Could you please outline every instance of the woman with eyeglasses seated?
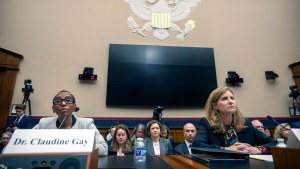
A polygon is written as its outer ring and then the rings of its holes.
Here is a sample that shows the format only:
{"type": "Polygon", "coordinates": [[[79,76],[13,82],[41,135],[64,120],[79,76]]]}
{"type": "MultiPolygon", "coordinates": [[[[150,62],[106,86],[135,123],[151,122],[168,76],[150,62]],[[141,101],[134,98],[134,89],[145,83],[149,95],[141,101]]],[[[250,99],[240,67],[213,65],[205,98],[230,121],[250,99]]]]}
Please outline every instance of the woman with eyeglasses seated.
{"type": "Polygon", "coordinates": [[[129,130],[126,125],[120,124],[116,126],[115,134],[113,136],[111,140],[108,144],[110,145],[108,155],[122,156],[127,155],[133,155],[133,154],[130,135],[129,130]]]}
{"type": "Polygon", "coordinates": [[[39,122],[36,126],[33,127],[33,129],[94,129],[95,131],[95,144],[97,149],[98,147],[98,154],[101,155],[107,155],[108,151],[108,147],[106,142],[95,125],[93,119],[91,118],[83,118],[77,117],[71,113],[78,110],[77,106],[76,108],[75,97],[71,93],[65,90],[62,90],[54,97],[53,102],[52,109],[54,113],[58,116],[53,117],[41,118],[39,122]]]}
{"type": "MultiPolygon", "coordinates": [[[[198,147],[219,149],[223,149],[250,154],[270,154],[270,146],[275,146],[276,142],[272,138],[265,135],[265,134],[254,128],[250,121],[244,118],[242,114],[238,108],[234,95],[233,91],[227,87],[222,87],[214,90],[210,95],[205,106],[206,118],[201,118],[199,124],[199,128],[196,136],[193,142],[192,147],[198,147]]],[[[192,153],[200,153],[195,150],[192,149],[192,153]]]]}
{"type": "Polygon", "coordinates": [[[274,139],[281,138],[283,138],[286,145],[291,129],[291,126],[287,123],[281,123],[281,125],[277,125],[274,131],[274,139]]]}
{"type": "Polygon", "coordinates": [[[5,131],[7,132],[3,132],[1,135],[0,148],[0,152],[1,154],[3,150],[6,146],[10,140],[11,136],[12,136],[12,132],[5,131]]]}

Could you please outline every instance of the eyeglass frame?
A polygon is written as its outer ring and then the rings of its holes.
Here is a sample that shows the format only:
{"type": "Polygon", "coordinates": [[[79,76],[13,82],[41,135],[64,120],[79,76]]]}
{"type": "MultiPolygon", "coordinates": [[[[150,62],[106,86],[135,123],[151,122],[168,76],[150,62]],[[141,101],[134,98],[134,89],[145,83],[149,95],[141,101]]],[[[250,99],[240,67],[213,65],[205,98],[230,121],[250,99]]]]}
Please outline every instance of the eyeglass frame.
{"type": "Polygon", "coordinates": [[[53,105],[60,105],[64,102],[67,104],[75,104],[75,98],[73,97],[67,97],[63,99],[59,98],[54,98],[53,101],[53,105]],[[60,104],[57,104],[54,102],[58,100],[62,101],[61,102],[60,104]],[[72,102],[66,101],[66,99],[71,99],[72,102]]]}
{"type": "Polygon", "coordinates": [[[10,137],[2,137],[1,140],[10,140],[10,137]]]}
{"type": "Polygon", "coordinates": [[[259,129],[260,128],[264,129],[264,126],[255,126],[255,128],[259,129]]]}

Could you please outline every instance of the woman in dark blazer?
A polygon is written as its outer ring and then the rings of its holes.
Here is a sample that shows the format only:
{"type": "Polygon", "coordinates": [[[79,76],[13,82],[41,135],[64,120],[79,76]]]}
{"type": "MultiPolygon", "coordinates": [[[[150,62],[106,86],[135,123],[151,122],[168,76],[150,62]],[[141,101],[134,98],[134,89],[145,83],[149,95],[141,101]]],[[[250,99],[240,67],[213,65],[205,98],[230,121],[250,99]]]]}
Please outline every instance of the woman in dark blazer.
{"type": "Polygon", "coordinates": [[[150,137],[145,139],[144,142],[146,146],[147,155],[171,155],[173,154],[173,150],[172,145],[169,139],[165,139],[160,137],[161,128],[162,128],[160,123],[154,119],[147,124],[147,130],[148,134],[150,137]]]}
{"type": "MultiPolygon", "coordinates": [[[[270,147],[276,145],[276,142],[272,138],[267,136],[263,133],[255,128],[253,126],[250,121],[244,118],[238,107],[232,90],[227,87],[222,87],[214,90],[210,95],[205,106],[206,118],[201,118],[197,134],[193,142],[192,147],[201,147],[208,148],[223,149],[240,152],[251,154],[270,154],[270,147]]],[[[192,153],[197,153],[194,149],[192,153]]]]}

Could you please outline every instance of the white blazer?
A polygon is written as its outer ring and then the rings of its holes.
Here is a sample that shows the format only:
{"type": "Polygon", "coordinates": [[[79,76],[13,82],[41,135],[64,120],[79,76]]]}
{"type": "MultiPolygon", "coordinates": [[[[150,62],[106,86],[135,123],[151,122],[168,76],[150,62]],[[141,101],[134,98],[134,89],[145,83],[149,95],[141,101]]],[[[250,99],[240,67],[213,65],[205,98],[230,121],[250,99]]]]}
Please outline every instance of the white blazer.
{"type": "MultiPolygon", "coordinates": [[[[91,118],[82,118],[74,116],[76,118],[76,122],[72,128],[70,129],[94,129],[95,131],[95,144],[97,149],[98,147],[98,154],[101,155],[105,155],[105,157],[108,153],[108,147],[106,142],[103,137],[99,132],[99,131],[96,126],[95,127],[94,120],[91,118]]],[[[33,129],[57,129],[56,122],[58,118],[57,116],[55,117],[53,117],[41,118],[39,122],[36,126],[33,127],[33,129]]]]}

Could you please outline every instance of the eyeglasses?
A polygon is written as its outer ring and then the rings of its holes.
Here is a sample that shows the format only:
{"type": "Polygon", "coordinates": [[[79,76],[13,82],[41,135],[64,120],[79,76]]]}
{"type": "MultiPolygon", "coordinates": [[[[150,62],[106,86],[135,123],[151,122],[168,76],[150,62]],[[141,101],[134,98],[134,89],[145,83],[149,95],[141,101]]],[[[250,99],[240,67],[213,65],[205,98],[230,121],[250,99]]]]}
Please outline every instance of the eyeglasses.
{"type": "Polygon", "coordinates": [[[283,130],[284,131],[291,131],[291,129],[289,128],[284,127],[283,130]]]}
{"type": "Polygon", "coordinates": [[[67,104],[71,104],[75,103],[75,98],[70,97],[66,97],[65,99],[58,98],[54,98],[53,101],[53,105],[60,105],[64,102],[67,104]]]}
{"type": "Polygon", "coordinates": [[[257,126],[255,127],[259,129],[260,128],[264,129],[263,128],[265,127],[261,126],[257,126]]]}
{"type": "Polygon", "coordinates": [[[9,137],[4,137],[0,139],[4,140],[9,140],[11,138],[9,137]]]}

